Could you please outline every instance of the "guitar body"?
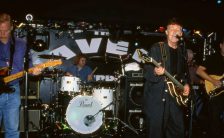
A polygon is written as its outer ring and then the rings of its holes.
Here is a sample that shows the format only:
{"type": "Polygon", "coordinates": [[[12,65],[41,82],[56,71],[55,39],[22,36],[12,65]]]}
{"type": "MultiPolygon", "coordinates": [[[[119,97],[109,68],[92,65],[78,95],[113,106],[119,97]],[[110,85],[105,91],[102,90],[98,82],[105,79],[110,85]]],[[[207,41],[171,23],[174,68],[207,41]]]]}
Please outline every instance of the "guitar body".
{"type": "Polygon", "coordinates": [[[167,80],[167,84],[169,91],[170,95],[173,97],[175,97],[178,104],[178,105],[182,105],[187,106],[188,101],[188,97],[183,95],[182,96],[183,90],[180,88],[176,87],[173,83],[174,82],[168,81],[167,80]]]}
{"type": "Polygon", "coordinates": [[[14,92],[14,89],[12,88],[9,87],[11,86],[6,85],[3,80],[4,77],[7,76],[9,71],[7,67],[2,67],[4,68],[0,68],[0,94],[5,93],[10,93],[14,92]]]}
{"type": "Polygon", "coordinates": [[[0,95],[3,93],[10,93],[14,92],[14,89],[12,88],[9,87],[11,86],[5,85],[5,84],[2,80],[1,76],[0,79],[0,95]]]}
{"type": "Polygon", "coordinates": [[[221,87],[216,87],[210,82],[206,80],[205,81],[205,88],[207,93],[210,97],[214,97],[219,95],[220,94],[224,92],[224,75],[220,76],[214,75],[208,75],[213,78],[221,81],[222,83],[221,87]]]}

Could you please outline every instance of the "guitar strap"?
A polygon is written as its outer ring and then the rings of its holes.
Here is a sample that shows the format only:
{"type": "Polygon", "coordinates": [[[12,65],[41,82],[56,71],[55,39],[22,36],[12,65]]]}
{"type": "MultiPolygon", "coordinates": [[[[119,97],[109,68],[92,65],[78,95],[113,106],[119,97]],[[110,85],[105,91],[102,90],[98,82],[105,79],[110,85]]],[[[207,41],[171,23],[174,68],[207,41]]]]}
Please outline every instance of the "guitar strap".
{"type": "Polygon", "coordinates": [[[10,50],[10,54],[9,67],[9,73],[7,74],[11,74],[12,68],[13,70],[12,64],[13,66],[13,62],[15,47],[15,38],[13,34],[12,32],[12,34],[11,37],[12,35],[11,39],[10,50]]]}
{"type": "Polygon", "coordinates": [[[159,42],[160,49],[161,53],[162,63],[164,67],[166,66],[167,56],[166,49],[164,47],[164,42],[159,42]]]}
{"type": "MultiPolygon", "coordinates": [[[[12,36],[10,44],[10,52],[9,67],[8,74],[6,75],[10,75],[12,70],[13,60],[15,48],[15,39],[13,35],[12,36]]],[[[15,91],[15,89],[10,87],[10,85],[5,85],[2,81],[1,79],[0,82],[0,88],[1,86],[0,94],[4,92],[10,93],[15,91]]]]}

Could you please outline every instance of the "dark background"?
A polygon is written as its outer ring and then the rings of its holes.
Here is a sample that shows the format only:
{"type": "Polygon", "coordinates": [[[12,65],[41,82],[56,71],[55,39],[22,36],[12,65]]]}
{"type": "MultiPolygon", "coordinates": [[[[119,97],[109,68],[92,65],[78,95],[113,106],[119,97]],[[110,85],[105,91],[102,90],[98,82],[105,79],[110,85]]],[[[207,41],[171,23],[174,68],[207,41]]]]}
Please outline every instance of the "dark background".
{"type": "Polygon", "coordinates": [[[223,16],[224,18],[223,9],[223,2],[219,5],[217,4],[217,0],[139,0],[135,1],[127,0],[75,0],[71,1],[61,0],[53,0],[55,1],[45,0],[32,1],[24,0],[1,0],[1,7],[0,11],[6,11],[10,13],[16,19],[20,20],[24,20],[27,13],[31,13],[34,15],[34,19],[41,19],[48,20],[52,19],[81,21],[94,22],[100,22],[117,23],[127,25],[133,24],[144,25],[155,25],[157,26],[166,24],[167,19],[174,16],[180,18],[183,22],[186,27],[196,29],[194,28],[198,28],[207,31],[212,31],[216,30],[219,31],[224,23],[223,16]]]}
{"type": "MultiPolygon", "coordinates": [[[[25,16],[29,13],[33,14],[35,21],[39,20],[43,20],[48,22],[52,20],[81,22],[102,23],[114,25],[118,24],[120,28],[115,28],[118,32],[121,30],[138,26],[146,26],[150,28],[148,30],[144,28],[146,32],[153,32],[161,26],[164,26],[169,18],[174,17],[178,17],[186,28],[190,30],[201,30],[203,34],[208,34],[212,32],[219,32],[223,31],[224,19],[223,21],[224,13],[223,3],[219,5],[217,4],[217,0],[132,0],[75,0],[71,1],[61,0],[40,0],[36,1],[28,0],[1,0],[1,6],[0,11],[6,12],[10,13],[15,20],[21,21],[25,21],[25,16]]],[[[141,101],[143,86],[132,86],[132,84],[143,84],[141,77],[133,77],[130,71],[131,76],[127,74],[128,78],[120,88],[115,92],[120,96],[124,103],[120,104],[122,120],[130,126],[136,127],[138,128],[140,118],[142,118],[142,113],[141,106],[135,104],[130,100],[141,101]],[[137,110],[138,111],[133,113],[129,111],[133,111],[137,110]]],[[[116,30],[114,35],[112,31],[109,39],[112,41],[122,40],[130,42],[128,52],[132,54],[135,49],[140,47],[147,48],[153,43],[162,40],[164,35],[153,34],[149,35],[139,35],[137,32],[130,35],[116,35],[116,30]],[[135,47],[135,42],[139,42],[139,47],[135,47]]],[[[54,103],[55,97],[60,84],[53,78],[42,77],[44,78],[36,83],[34,80],[34,91],[30,91],[35,95],[40,93],[37,97],[41,99],[44,103],[54,103]]],[[[194,50],[197,60],[202,60],[202,58],[204,39],[195,37],[190,35],[188,39],[190,44],[187,44],[187,48],[191,48],[194,50]]],[[[64,44],[75,51],[78,50],[72,38],[62,38],[55,40],[54,30],[50,30],[51,32],[50,50],[64,44]]],[[[117,60],[107,64],[100,60],[93,61],[93,63],[99,66],[99,68],[95,74],[101,74],[100,69],[108,71],[107,69],[120,70],[121,66],[121,62],[117,60]]],[[[66,28],[61,27],[62,31],[67,32],[66,28]]],[[[46,127],[53,126],[55,122],[52,124],[46,125],[46,127]]],[[[47,54],[47,50],[42,53],[37,54],[47,54]]],[[[135,136],[131,130],[131,136],[135,137],[135,136]]],[[[97,36],[91,35],[90,38],[93,38],[97,36]]],[[[83,38],[88,38],[84,34],[83,38]]],[[[39,112],[35,114],[39,117],[39,112]]],[[[49,112],[47,117],[51,115],[49,112]]],[[[50,112],[52,110],[45,110],[50,112]]],[[[127,57],[127,63],[129,60],[127,57]]],[[[50,130],[46,132],[52,132],[50,130]]]]}

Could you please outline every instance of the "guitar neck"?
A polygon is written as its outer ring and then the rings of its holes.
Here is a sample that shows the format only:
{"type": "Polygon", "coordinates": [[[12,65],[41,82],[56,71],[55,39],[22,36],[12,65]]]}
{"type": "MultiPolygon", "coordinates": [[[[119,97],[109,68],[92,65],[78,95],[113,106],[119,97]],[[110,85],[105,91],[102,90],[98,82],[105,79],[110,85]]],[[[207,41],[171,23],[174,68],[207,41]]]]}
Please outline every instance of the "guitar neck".
{"type": "MultiPolygon", "coordinates": [[[[42,68],[42,69],[50,66],[54,66],[62,64],[62,61],[60,60],[56,60],[54,61],[48,61],[44,63],[36,65],[36,66],[29,69],[28,68],[28,73],[32,73],[35,67],[42,68]]],[[[16,73],[9,76],[3,78],[3,82],[6,84],[16,79],[23,77],[25,73],[25,71],[21,71],[21,72],[16,73]]]]}
{"type": "MultiPolygon", "coordinates": [[[[167,78],[169,78],[169,80],[170,80],[178,87],[183,90],[184,88],[184,86],[177,80],[166,70],[165,69],[164,73],[167,78]]],[[[161,65],[152,58],[151,59],[150,63],[151,61],[156,67],[160,67],[161,65]]]]}
{"type": "MultiPolygon", "coordinates": [[[[3,78],[4,83],[6,84],[16,79],[23,77],[25,73],[25,71],[20,71],[22,72],[19,72],[15,74],[13,74],[9,76],[3,78]]],[[[35,67],[31,68],[28,70],[28,73],[32,73],[34,68],[35,67]]]]}

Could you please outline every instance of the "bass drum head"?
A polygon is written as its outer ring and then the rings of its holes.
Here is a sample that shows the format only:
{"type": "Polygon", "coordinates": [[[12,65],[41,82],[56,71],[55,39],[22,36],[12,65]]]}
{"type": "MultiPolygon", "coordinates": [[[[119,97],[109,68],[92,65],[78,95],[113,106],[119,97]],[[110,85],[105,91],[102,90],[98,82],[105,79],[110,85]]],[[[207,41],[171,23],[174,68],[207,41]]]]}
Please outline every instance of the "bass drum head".
{"type": "Polygon", "coordinates": [[[102,108],[101,103],[96,99],[92,96],[84,96],[80,95],[75,97],[70,101],[70,102],[67,108],[66,113],[66,120],[70,127],[76,132],[80,134],[84,134],[86,135],[95,133],[101,127],[103,123],[103,115],[102,111],[100,112],[99,112],[102,108]]]}

